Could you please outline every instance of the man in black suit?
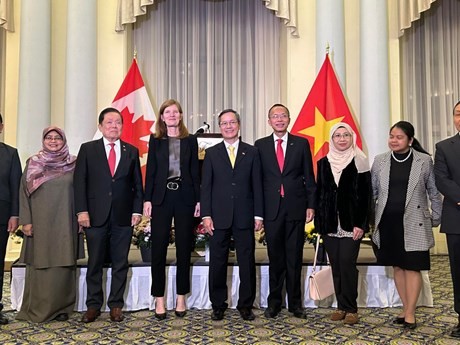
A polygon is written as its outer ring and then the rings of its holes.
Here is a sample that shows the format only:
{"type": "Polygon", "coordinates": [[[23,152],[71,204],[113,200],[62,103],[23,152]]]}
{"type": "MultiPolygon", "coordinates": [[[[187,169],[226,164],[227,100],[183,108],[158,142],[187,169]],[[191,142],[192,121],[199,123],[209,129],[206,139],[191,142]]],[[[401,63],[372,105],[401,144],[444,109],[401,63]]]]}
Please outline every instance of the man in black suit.
{"type": "Polygon", "coordinates": [[[437,188],[444,196],[441,223],[441,232],[446,234],[454,293],[454,309],[459,315],[458,320],[458,324],[451,333],[452,337],[460,338],[460,224],[460,123],[460,100],[455,106],[453,112],[454,123],[458,133],[452,137],[444,140],[436,144],[436,149],[434,163],[434,170],[437,188]]]}
{"type": "Polygon", "coordinates": [[[262,228],[263,205],[263,197],[260,162],[258,150],[254,147],[241,141],[238,136],[240,127],[240,116],[236,111],[229,109],[221,112],[218,117],[220,128],[224,141],[206,150],[202,174],[201,213],[205,230],[210,236],[209,292],[213,310],[211,320],[221,320],[228,305],[226,302],[228,294],[226,282],[229,247],[231,237],[233,236],[238,262],[240,280],[239,297],[237,307],[243,320],[251,320],[255,318],[252,309],[256,293],[256,279],[254,249],[255,245],[254,230],[258,231],[262,228]]]}
{"type": "Polygon", "coordinates": [[[309,144],[306,139],[288,133],[287,128],[290,122],[289,110],[283,104],[274,104],[268,112],[268,123],[273,128],[274,134],[256,141],[255,145],[259,150],[262,165],[264,196],[264,224],[269,260],[269,279],[270,293],[268,299],[268,307],[263,314],[271,319],[277,316],[281,309],[283,284],[286,280],[286,287],[289,311],[299,318],[305,318],[301,294],[301,274],[303,254],[305,222],[310,222],[314,216],[316,192],[316,187],[309,144]]]}
{"type": "MultiPolygon", "coordinates": [[[[0,324],[8,324],[8,319],[2,314],[3,304],[1,303],[2,295],[4,270],[6,251],[9,234],[15,231],[18,227],[19,205],[19,186],[22,172],[19,158],[17,150],[10,146],[0,142],[0,324]]],[[[2,133],[4,127],[2,117],[0,113],[0,133],[2,133]]]]}
{"type": "Polygon", "coordinates": [[[106,108],[99,115],[99,129],[102,133],[103,138],[83,144],[80,149],[77,160],[74,175],[75,203],[79,226],[85,230],[88,254],[88,267],[86,276],[87,290],[87,310],[82,318],[82,322],[86,323],[95,321],[100,314],[100,309],[103,303],[102,277],[104,260],[106,256],[106,249],[110,251],[112,275],[110,292],[107,303],[110,309],[110,317],[112,321],[118,322],[123,320],[122,310],[124,303],[123,296],[127,280],[128,264],[128,256],[132,235],[132,227],[140,222],[143,198],[142,181],[138,149],[120,140],[123,124],[122,114],[114,108],[106,108]]]}

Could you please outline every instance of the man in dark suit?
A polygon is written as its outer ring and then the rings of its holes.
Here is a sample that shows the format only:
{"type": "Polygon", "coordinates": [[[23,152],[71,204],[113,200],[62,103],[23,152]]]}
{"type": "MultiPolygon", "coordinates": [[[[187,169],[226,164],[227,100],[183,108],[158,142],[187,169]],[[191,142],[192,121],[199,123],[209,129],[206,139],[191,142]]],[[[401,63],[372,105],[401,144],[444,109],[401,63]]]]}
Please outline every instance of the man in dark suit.
{"type": "Polygon", "coordinates": [[[256,293],[256,279],[254,251],[255,247],[254,230],[258,231],[262,228],[263,205],[263,197],[260,162],[258,149],[239,140],[240,116],[236,111],[229,109],[221,112],[218,118],[220,128],[224,141],[206,150],[202,173],[201,214],[206,232],[211,235],[210,241],[209,292],[213,310],[211,316],[212,320],[222,320],[227,306],[228,289],[226,284],[228,256],[231,236],[233,236],[238,262],[240,280],[239,297],[237,307],[243,320],[251,320],[255,318],[252,309],[256,293]]]}
{"type": "Polygon", "coordinates": [[[444,140],[436,144],[436,149],[434,163],[434,170],[437,189],[444,195],[443,206],[441,221],[441,232],[446,234],[454,293],[454,310],[459,314],[458,323],[451,333],[453,337],[460,338],[460,225],[460,127],[460,100],[455,106],[453,112],[454,123],[458,133],[452,137],[444,140]]]}
{"type": "Polygon", "coordinates": [[[282,303],[282,291],[285,280],[289,311],[299,318],[305,318],[301,294],[301,274],[303,254],[305,222],[310,222],[314,216],[316,192],[316,187],[309,144],[306,139],[288,133],[287,128],[290,122],[289,110],[283,104],[274,104],[268,112],[268,123],[273,128],[274,134],[256,141],[255,145],[259,150],[262,165],[264,196],[264,224],[269,260],[269,279],[270,293],[268,299],[268,307],[263,314],[271,319],[277,316],[281,309],[282,303]]]}
{"type": "MultiPolygon", "coordinates": [[[[19,158],[17,150],[10,146],[0,142],[0,324],[8,324],[8,319],[2,314],[3,304],[1,303],[2,295],[4,270],[6,251],[9,234],[15,231],[18,227],[19,205],[19,197],[18,197],[20,181],[22,172],[19,158]]],[[[0,113],[0,133],[2,133],[4,127],[2,117],[0,113]]]]}
{"type": "Polygon", "coordinates": [[[112,275],[110,292],[107,303],[110,309],[110,317],[112,321],[118,322],[123,320],[122,310],[124,303],[123,296],[127,280],[128,264],[128,255],[130,247],[132,234],[132,227],[140,222],[143,200],[142,181],[139,158],[138,149],[120,140],[123,124],[123,118],[119,111],[113,108],[108,108],[103,110],[99,116],[99,129],[102,133],[103,138],[83,144],[80,149],[77,160],[74,175],[75,203],[79,226],[85,230],[88,254],[88,267],[86,276],[87,290],[87,310],[82,318],[82,322],[86,323],[95,321],[100,314],[100,309],[103,303],[102,277],[104,260],[106,256],[106,249],[110,251],[112,275]]]}

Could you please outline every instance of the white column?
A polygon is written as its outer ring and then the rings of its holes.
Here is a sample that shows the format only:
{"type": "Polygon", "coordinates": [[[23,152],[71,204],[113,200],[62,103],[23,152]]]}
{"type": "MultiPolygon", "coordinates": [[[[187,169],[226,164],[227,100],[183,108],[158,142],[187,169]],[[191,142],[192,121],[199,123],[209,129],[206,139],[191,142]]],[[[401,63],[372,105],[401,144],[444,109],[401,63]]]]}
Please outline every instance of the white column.
{"type": "Polygon", "coordinates": [[[41,148],[42,130],[50,124],[51,94],[51,75],[50,71],[51,65],[51,5],[50,0],[22,0],[21,5],[21,29],[19,63],[18,123],[17,136],[17,144],[22,160],[37,152],[41,148]]]}
{"type": "Polygon", "coordinates": [[[69,149],[71,153],[77,154],[81,143],[92,139],[96,129],[97,117],[97,110],[96,106],[97,98],[97,81],[96,77],[97,55],[96,36],[97,38],[96,21],[97,3],[92,0],[68,0],[67,14],[68,18],[67,23],[66,80],[65,107],[65,129],[68,140],[69,149]]]}
{"type": "Polygon", "coordinates": [[[387,19],[387,2],[379,0],[361,0],[360,5],[360,110],[361,108],[360,125],[363,139],[367,148],[368,155],[371,162],[377,154],[384,152],[388,150],[387,141],[390,124],[389,74],[388,28],[387,19]]]}
{"type": "Polygon", "coordinates": [[[316,0],[316,70],[318,72],[324,61],[327,46],[329,45],[330,49],[329,51],[331,60],[342,88],[345,91],[346,79],[345,54],[345,35],[344,12],[344,0],[316,0]]]}

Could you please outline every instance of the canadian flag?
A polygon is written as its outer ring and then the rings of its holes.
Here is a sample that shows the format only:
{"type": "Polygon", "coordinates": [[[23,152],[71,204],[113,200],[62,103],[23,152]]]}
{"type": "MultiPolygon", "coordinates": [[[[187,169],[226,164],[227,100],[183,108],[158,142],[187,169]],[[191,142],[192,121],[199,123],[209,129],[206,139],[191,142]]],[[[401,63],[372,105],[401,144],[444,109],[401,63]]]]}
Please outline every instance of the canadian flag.
{"type": "MultiPolygon", "coordinates": [[[[119,90],[112,103],[112,107],[118,109],[121,113],[123,117],[123,128],[121,138],[125,142],[129,143],[138,148],[139,152],[143,179],[145,182],[145,174],[148,150],[148,145],[150,134],[154,132],[154,124],[156,117],[135,58],[119,90]]],[[[94,137],[96,139],[101,137],[101,133],[98,130],[94,137]]]]}

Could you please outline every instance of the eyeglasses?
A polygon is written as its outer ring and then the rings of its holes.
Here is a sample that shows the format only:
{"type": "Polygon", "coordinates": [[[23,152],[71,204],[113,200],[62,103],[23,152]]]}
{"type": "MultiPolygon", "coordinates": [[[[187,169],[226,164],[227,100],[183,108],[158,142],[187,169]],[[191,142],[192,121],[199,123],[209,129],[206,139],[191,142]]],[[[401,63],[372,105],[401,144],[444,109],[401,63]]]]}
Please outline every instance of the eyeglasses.
{"type": "Polygon", "coordinates": [[[340,140],[342,138],[346,139],[350,139],[351,138],[351,134],[349,133],[345,133],[343,134],[335,134],[331,137],[335,140],[340,140]]]}
{"type": "Polygon", "coordinates": [[[63,138],[61,137],[56,137],[46,136],[44,139],[47,141],[63,141],[63,138]]]}
{"type": "Polygon", "coordinates": [[[280,119],[284,120],[290,117],[286,114],[274,114],[269,116],[270,119],[276,119],[276,120],[280,119]]]}
{"type": "Polygon", "coordinates": [[[225,127],[230,126],[232,127],[238,124],[238,122],[236,121],[223,121],[225,122],[220,122],[219,126],[221,127],[225,127]]]}

